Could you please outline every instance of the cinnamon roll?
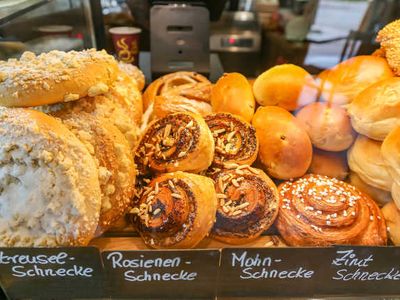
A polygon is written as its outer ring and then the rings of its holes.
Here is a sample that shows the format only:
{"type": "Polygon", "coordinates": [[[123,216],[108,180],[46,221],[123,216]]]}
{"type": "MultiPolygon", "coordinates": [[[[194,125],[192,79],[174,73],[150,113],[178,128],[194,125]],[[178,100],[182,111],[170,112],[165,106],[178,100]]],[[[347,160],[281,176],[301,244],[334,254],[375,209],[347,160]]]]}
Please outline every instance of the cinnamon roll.
{"type": "Polygon", "coordinates": [[[255,128],[239,117],[228,113],[219,113],[210,115],[205,118],[206,122],[210,129],[213,135],[215,144],[215,152],[213,161],[214,165],[222,165],[225,163],[235,163],[241,165],[245,164],[250,165],[256,160],[259,146],[255,128]]]}
{"type": "Polygon", "coordinates": [[[319,246],[342,245],[367,245],[372,246],[385,245],[387,241],[386,225],[382,214],[376,203],[368,196],[359,191],[354,187],[344,182],[321,175],[307,175],[297,180],[286,182],[279,186],[279,192],[283,202],[276,223],[278,229],[285,241],[291,246],[319,246]]]}
{"type": "Polygon", "coordinates": [[[148,86],[143,95],[143,102],[145,111],[153,102],[155,97],[163,94],[169,90],[175,87],[190,83],[195,83],[202,82],[211,83],[208,79],[202,75],[195,72],[180,71],[165,75],[161,77],[154,81],[148,86]]]}
{"type": "Polygon", "coordinates": [[[182,172],[171,173],[163,174],[153,179],[146,188],[138,204],[131,212],[137,215],[136,226],[145,243],[152,248],[193,248],[209,233],[214,223],[215,219],[217,200],[212,180],[203,176],[182,172]]]}
{"type": "Polygon", "coordinates": [[[280,205],[280,200],[277,188],[272,180],[262,171],[251,167],[247,165],[228,165],[229,169],[214,169],[215,173],[211,174],[212,179],[214,179],[218,201],[216,222],[212,230],[212,237],[218,240],[231,244],[243,244],[252,241],[258,237],[273,224],[278,214],[278,210],[280,205]]]}
{"type": "Polygon", "coordinates": [[[154,122],[150,125],[141,139],[135,155],[135,160],[140,176],[145,176],[152,172],[169,172],[180,171],[199,172],[206,169],[211,165],[214,153],[214,141],[211,133],[204,119],[199,115],[191,113],[174,113],[154,122]]]}

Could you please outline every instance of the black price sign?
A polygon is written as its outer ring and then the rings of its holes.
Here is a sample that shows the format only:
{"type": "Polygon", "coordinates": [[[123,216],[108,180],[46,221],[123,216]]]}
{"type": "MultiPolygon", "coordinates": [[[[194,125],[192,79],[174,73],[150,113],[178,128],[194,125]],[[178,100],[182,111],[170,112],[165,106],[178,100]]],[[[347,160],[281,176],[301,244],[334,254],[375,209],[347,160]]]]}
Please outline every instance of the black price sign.
{"type": "Polygon", "coordinates": [[[400,295],[400,247],[347,247],[343,247],[336,247],[334,252],[329,261],[329,265],[326,269],[325,276],[322,281],[324,284],[319,286],[320,294],[337,294],[360,295],[382,294],[389,295],[400,295]]]}
{"type": "Polygon", "coordinates": [[[159,251],[156,250],[152,251],[121,251],[103,252],[102,254],[104,265],[108,275],[108,280],[110,283],[111,297],[120,298],[171,298],[175,299],[182,298],[211,298],[215,297],[217,277],[220,254],[219,250],[205,250],[159,251]]]}
{"type": "Polygon", "coordinates": [[[322,264],[330,256],[329,253],[334,251],[334,249],[328,248],[251,248],[247,249],[226,249],[222,250],[221,267],[219,281],[219,289],[218,294],[222,296],[298,296],[313,295],[321,273],[324,272],[322,264]]]}
{"type": "Polygon", "coordinates": [[[0,248],[0,281],[3,288],[8,297],[12,299],[26,298],[35,299],[98,298],[105,297],[106,293],[104,290],[102,266],[99,252],[97,248],[89,247],[84,247],[80,248],[0,248]]]}

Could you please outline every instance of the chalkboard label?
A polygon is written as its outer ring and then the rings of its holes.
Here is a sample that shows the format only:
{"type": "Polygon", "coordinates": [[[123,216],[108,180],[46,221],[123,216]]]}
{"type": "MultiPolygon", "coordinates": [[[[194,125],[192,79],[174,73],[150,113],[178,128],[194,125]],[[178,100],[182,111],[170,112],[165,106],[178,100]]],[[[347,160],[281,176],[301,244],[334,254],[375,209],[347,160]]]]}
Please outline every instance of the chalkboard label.
{"type": "Polygon", "coordinates": [[[400,295],[400,248],[396,247],[347,247],[343,247],[336,247],[334,252],[329,261],[323,280],[321,280],[324,284],[319,286],[320,293],[323,294],[371,295],[371,294],[400,295]]]}
{"type": "Polygon", "coordinates": [[[0,248],[0,281],[3,288],[8,297],[14,299],[26,298],[37,299],[59,299],[82,298],[100,298],[106,295],[104,290],[102,266],[99,252],[97,248],[89,247],[81,247],[79,248],[0,248]]]}
{"type": "Polygon", "coordinates": [[[155,251],[119,251],[103,252],[102,255],[105,268],[108,275],[108,280],[110,284],[111,297],[116,298],[171,298],[175,299],[184,298],[211,298],[215,297],[216,285],[220,254],[219,250],[195,250],[173,251],[155,251]]]}
{"type": "Polygon", "coordinates": [[[323,272],[321,265],[329,256],[329,252],[334,250],[330,248],[256,248],[251,248],[249,249],[226,249],[222,250],[221,264],[218,295],[225,296],[286,296],[313,295],[315,292],[315,286],[318,282],[321,271],[323,272]]]}

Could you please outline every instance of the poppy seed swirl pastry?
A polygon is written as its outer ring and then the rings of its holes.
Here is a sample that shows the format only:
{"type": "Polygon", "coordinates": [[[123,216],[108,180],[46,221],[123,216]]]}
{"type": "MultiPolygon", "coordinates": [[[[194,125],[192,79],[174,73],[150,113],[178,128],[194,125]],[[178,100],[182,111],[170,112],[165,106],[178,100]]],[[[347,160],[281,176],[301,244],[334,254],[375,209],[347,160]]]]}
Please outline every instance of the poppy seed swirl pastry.
{"type": "Polygon", "coordinates": [[[216,205],[217,200],[212,180],[203,176],[178,171],[174,173],[167,173],[153,179],[146,188],[138,204],[131,212],[136,215],[136,226],[146,245],[155,248],[193,248],[209,233],[215,221],[216,205]]]}
{"type": "Polygon", "coordinates": [[[214,137],[215,149],[213,164],[221,166],[225,163],[235,163],[241,165],[245,164],[250,165],[256,160],[259,146],[255,128],[237,116],[227,113],[218,113],[216,114],[208,115],[205,119],[214,137]]]}
{"type": "Polygon", "coordinates": [[[94,161],[87,149],[71,131],[56,119],[40,112],[26,109],[14,109],[0,108],[0,134],[1,138],[0,151],[0,247],[42,247],[75,246],[87,245],[94,235],[98,223],[101,204],[101,197],[98,170],[94,161]]]}
{"type": "Polygon", "coordinates": [[[211,165],[214,153],[214,141],[211,133],[204,119],[199,115],[188,113],[176,113],[167,116],[150,124],[143,136],[136,151],[135,158],[135,162],[138,167],[139,175],[145,175],[152,171],[157,173],[180,171],[186,171],[195,173],[205,170],[211,165]]]}
{"type": "Polygon", "coordinates": [[[279,186],[279,193],[283,203],[280,210],[276,223],[277,228],[288,245],[295,246],[319,246],[342,245],[362,245],[373,246],[386,245],[387,241],[386,225],[382,214],[376,203],[368,196],[359,191],[354,187],[344,182],[324,176],[311,174],[294,181],[285,182],[279,186]]]}
{"type": "Polygon", "coordinates": [[[247,165],[240,165],[230,164],[224,169],[213,168],[211,177],[214,181],[218,201],[216,222],[212,230],[212,237],[223,242],[231,244],[243,244],[251,241],[257,238],[273,224],[278,214],[280,204],[280,200],[277,188],[272,180],[261,170],[253,168],[247,165]]]}

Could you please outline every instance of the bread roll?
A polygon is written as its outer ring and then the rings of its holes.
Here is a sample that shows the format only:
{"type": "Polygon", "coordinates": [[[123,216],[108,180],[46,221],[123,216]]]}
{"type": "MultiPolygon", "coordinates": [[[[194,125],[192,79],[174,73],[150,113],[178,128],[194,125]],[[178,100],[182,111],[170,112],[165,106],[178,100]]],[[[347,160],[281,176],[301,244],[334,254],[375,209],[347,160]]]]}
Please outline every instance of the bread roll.
{"type": "Polygon", "coordinates": [[[227,73],[222,76],[213,87],[211,95],[211,104],[214,112],[225,112],[241,116],[245,121],[250,122],[253,116],[255,108],[255,102],[251,87],[246,77],[238,73],[227,73]]]}
{"type": "Polygon", "coordinates": [[[313,153],[312,160],[308,173],[323,175],[341,180],[343,180],[347,177],[348,173],[348,166],[345,152],[330,152],[324,151],[317,149],[313,149],[313,153]]]}
{"type": "Polygon", "coordinates": [[[376,83],[370,86],[358,95],[352,103],[348,107],[348,112],[351,117],[352,124],[356,131],[372,139],[382,141],[389,133],[392,130],[400,124],[400,78],[394,77],[376,83]]]}
{"type": "Polygon", "coordinates": [[[357,95],[372,84],[384,79],[392,77],[393,73],[390,68],[385,59],[377,56],[372,56],[364,55],[354,57],[342,62],[331,69],[323,72],[318,76],[321,86],[322,97],[325,101],[334,103],[340,105],[350,103],[354,100],[357,95]]]}
{"type": "Polygon", "coordinates": [[[380,42],[382,50],[384,51],[386,60],[396,75],[396,76],[400,76],[400,20],[395,20],[387,25],[378,33],[377,37],[377,41],[380,42]]]}
{"type": "Polygon", "coordinates": [[[259,158],[266,171],[269,175],[278,179],[290,179],[304,175],[310,166],[312,158],[312,145],[307,133],[299,121],[287,111],[281,108],[273,106],[267,106],[258,108],[255,114],[252,123],[255,128],[259,143],[259,158]]]}
{"type": "Polygon", "coordinates": [[[47,247],[87,245],[90,240],[94,235],[98,222],[101,203],[100,188],[98,170],[94,161],[87,149],[72,132],[54,118],[40,112],[26,109],[14,109],[0,108],[0,200],[1,204],[0,217],[0,247],[47,247]]]}
{"type": "Polygon", "coordinates": [[[391,191],[393,199],[399,209],[400,207],[400,155],[399,157],[400,149],[400,127],[397,127],[387,136],[382,144],[381,149],[381,153],[386,164],[388,168],[390,174],[393,180],[393,183],[391,191]]]}
{"type": "Polygon", "coordinates": [[[356,135],[351,125],[350,119],[345,109],[334,104],[315,102],[317,103],[312,103],[302,108],[296,115],[297,119],[303,122],[306,130],[310,137],[312,144],[317,148],[328,151],[343,151],[350,147],[354,140],[356,135]]]}
{"type": "Polygon", "coordinates": [[[64,125],[77,136],[80,141],[85,145],[94,159],[99,170],[99,178],[101,193],[101,207],[99,223],[96,231],[96,235],[100,235],[105,231],[124,215],[130,207],[132,197],[134,193],[135,177],[136,172],[132,154],[128,142],[119,130],[107,120],[98,118],[84,112],[77,113],[56,113],[55,116],[61,119],[64,125]]]}
{"type": "Polygon", "coordinates": [[[354,172],[357,173],[364,182],[376,188],[381,189],[386,191],[390,191],[393,183],[388,167],[381,154],[381,142],[375,141],[361,135],[359,135],[351,149],[348,152],[348,161],[350,169],[354,172]]]}
{"type": "Polygon", "coordinates": [[[276,105],[290,111],[293,111],[303,106],[316,101],[319,91],[319,87],[310,74],[302,68],[298,66],[290,64],[284,64],[282,65],[274,66],[257,77],[256,81],[254,82],[253,89],[254,95],[258,103],[263,106],[276,105]]]}
{"type": "Polygon", "coordinates": [[[68,102],[76,100],[86,96],[94,96],[108,92],[110,86],[117,76],[118,66],[113,57],[104,51],[91,50],[63,52],[55,50],[37,56],[31,52],[25,52],[19,60],[13,59],[6,61],[0,61],[0,105],[11,107],[24,107],[37,106],[62,102],[68,102]]]}
{"type": "Polygon", "coordinates": [[[393,243],[394,245],[399,246],[400,244],[400,212],[394,202],[390,202],[385,205],[382,209],[382,213],[386,221],[386,224],[388,228],[388,235],[390,239],[393,243]]]}
{"type": "Polygon", "coordinates": [[[349,183],[364,193],[368,195],[380,206],[382,206],[391,201],[392,201],[392,197],[390,192],[383,190],[377,188],[370,185],[369,185],[362,180],[358,174],[354,172],[350,172],[349,179],[349,183]]]}

